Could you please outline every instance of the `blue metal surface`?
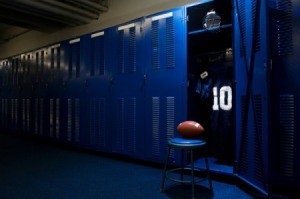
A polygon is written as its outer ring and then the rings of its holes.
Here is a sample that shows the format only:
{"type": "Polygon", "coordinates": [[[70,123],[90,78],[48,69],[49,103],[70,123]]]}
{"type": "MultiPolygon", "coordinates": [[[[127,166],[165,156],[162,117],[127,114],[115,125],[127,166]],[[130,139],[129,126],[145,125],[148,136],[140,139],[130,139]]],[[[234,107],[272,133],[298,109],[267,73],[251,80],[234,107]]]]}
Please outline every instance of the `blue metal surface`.
{"type": "Polygon", "coordinates": [[[266,18],[267,9],[265,1],[261,1],[251,0],[247,1],[241,0],[236,0],[234,3],[234,44],[235,66],[236,92],[236,96],[235,100],[236,106],[236,145],[237,165],[236,172],[241,178],[246,179],[258,188],[266,191],[268,187],[267,181],[268,173],[268,137],[269,103],[268,88],[269,84],[267,80],[268,72],[268,50],[266,18]]]}
{"type": "Polygon", "coordinates": [[[300,184],[300,173],[298,168],[300,167],[300,161],[298,157],[300,152],[299,148],[300,144],[299,129],[298,121],[299,121],[300,110],[297,106],[300,97],[299,78],[300,70],[299,66],[300,62],[299,56],[300,52],[300,42],[299,38],[300,30],[300,5],[299,1],[290,1],[277,0],[275,1],[269,1],[270,25],[272,70],[271,71],[271,113],[271,130],[270,139],[272,151],[270,151],[271,163],[271,185],[273,190],[280,190],[284,189],[291,191],[299,188],[300,184]]]}
{"type": "Polygon", "coordinates": [[[112,71],[110,83],[110,106],[111,114],[110,121],[112,140],[112,151],[114,152],[136,157],[144,157],[145,144],[144,143],[144,94],[145,90],[144,79],[143,45],[142,40],[143,36],[142,21],[138,20],[123,24],[122,24],[111,29],[111,35],[112,39],[111,46],[111,57],[112,71]]]}
{"type": "Polygon", "coordinates": [[[112,67],[111,62],[111,52],[110,45],[111,41],[110,28],[105,30],[102,30],[95,33],[89,34],[85,40],[85,44],[83,60],[85,67],[85,77],[83,81],[84,85],[84,91],[81,95],[85,105],[85,117],[83,118],[85,126],[84,131],[85,138],[84,142],[84,146],[95,150],[107,151],[111,151],[111,129],[109,128],[110,124],[110,108],[109,110],[110,102],[110,92],[111,82],[110,80],[112,67]]]}
{"type": "MultiPolygon", "coordinates": [[[[145,74],[146,100],[145,112],[146,116],[145,125],[147,153],[148,158],[155,161],[164,161],[166,152],[167,140],[176,134],[176,126],[186,118],[186,22],[184,19],[184,10],[180,8],[156,15],[147,17],[145,22],[146,26],[145,39],[145,67],[146,65],[145,74]]],[[[173,160],[179,158],[171,154],[173,160]]]]}

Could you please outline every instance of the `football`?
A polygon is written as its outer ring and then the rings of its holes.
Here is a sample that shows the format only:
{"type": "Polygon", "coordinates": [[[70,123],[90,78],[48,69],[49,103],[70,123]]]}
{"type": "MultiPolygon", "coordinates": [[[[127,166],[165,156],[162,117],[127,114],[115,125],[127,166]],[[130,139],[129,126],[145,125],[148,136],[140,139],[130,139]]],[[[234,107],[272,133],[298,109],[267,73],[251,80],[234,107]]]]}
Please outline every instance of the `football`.
{"type": "Polygon", "coordinates": [[[194,121],[185,121],[181,123],[177,126],[177,131],[180,133],[183,138],[191,138],[189,139],[197,138],[201,137],[204,131],[204,129],[202,125],[194,121]]]}

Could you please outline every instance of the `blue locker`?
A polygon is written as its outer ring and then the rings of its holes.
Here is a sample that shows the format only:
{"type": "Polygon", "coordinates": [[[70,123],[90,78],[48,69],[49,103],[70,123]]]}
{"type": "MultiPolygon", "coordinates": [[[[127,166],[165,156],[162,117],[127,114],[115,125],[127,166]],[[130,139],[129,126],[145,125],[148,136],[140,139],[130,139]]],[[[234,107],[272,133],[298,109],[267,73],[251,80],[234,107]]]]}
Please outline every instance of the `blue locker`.
{"type": "Polygon", "coordinates": [[[41,48],[43,49],[39,49],[34,52],[34,58],[33,56],[34,63],[33,86],[32,95],[33,99],[32,100],[33,127],[32,131],[35,136],[42,137],[47,137],[48,133],[47,119],[48,115],[47,113],[48,109],[47,110],[48,104],[47,106],[48,99],[47,101],[48,86],[46,77],[47,75],[47,63],[46,61],[48,57],[47,49],[45,48],[41,48]]]}
{"type": "MultiPolygon", "coordinates": [[[[146,92],[145,107],[145,129],[146,135],[147,157],[152,160],[161,162],[165,160],[166,146],[167,140],[176,134],[176,128],[179,123],[186,119],[186,32],[184,16],[184,9],[178,8],[161,14],[150,16],[145,19],[145,64],[146,68],[144,78],[146,92]]],[[[174,153],[172,153],[172,158],[176,163],[176,158],[174,153]]]]}
{"type": "Polygon", "coordinates": [[[236,104],[236,172],[239,177],[262,191],[268,191],[268,163],[269,107],[269,97],[268,90],[269,84],[268,79],[269,69],[268,58],[267,25],[267,6],[266,1],[248,0],[236,0],[233,2],[234,10],[234,44],[235,66],[236,92],[235,102],[236,104]]]}
{"type": "Polygon", "coordinates": [[[82,93],[84,89],[83,77],[82,70],[82,53],[84,49],[84,40],[85,36],[81,37],[77,37],[68,41],[66,52],[67,60],[66,68],[67,66],[67,79],[65,82],[64,86],[66,97],[65,95],[62,102],[66,105],[64,110],[65,124],[66,134],[65,141],[70,144],[80,146],[82,141],[82,136],[83,131],[82,130],[84,126],[82,123],[84,116],[85,105],[82,99],[82,93]]]}
{"type": "Polygon", "coordinates": [[[69,40],[60,42],[60,74],[59,78],[60,80],[56,83],[60,85],[59,87],[61,91],[61,94],[59,98],[60,100],[60,136],[59,140],[63,143],[67,143],[67,135],[68,125],[67,127],[68,121],[68,105],[67,100],[68,102],[69,76],[69,40]]]}
{"type": "Polygon", "coordinates": [[[49,64],[48,69],[49,67],[48,82],[48,100],[48,115],[49,113],[47,124],[48,122],[49,132],[49,139],[60,141],[61,127],[62,123],[61,122],[61,100],[63,93],[62,85],[61,64],[61,55],[60,44],[58,43],[53,45],[49,47],[49,54],[50,52],[49,60],[49,64]]]}
{"type": "Polygon", "coordinates": [[[85,53],[84,60],[86,67],[86,72],[87,76],[85,84],[84,100],[87,106],[86,108],[87,112],[86,131],[86,135],[85,146],[96,150],[107,151],[111,150],[110,143],[111,145],[111,135],[109,125],[110,120],[109,119],[110,111],[109,106],[110,101],[111,71],[112,66],[109,61],[110,53],[110,49],[109,47],[111,43],[109,29],[104,30],[93,33],[88,36],[85,53]]]}
{"type": "Polygon", "coordinates": [[[110,33],[112,38],[111,49],[111,55],[112,73],[111,77],[110,110],[111,129],[110,130],[112,137],[112,152],[124,154],[135,157],[144,157],[144,94],[145,90],[144,67],[142,39],[143,32],[141,20],[137,20],[112,28],[110,33]]]}
{"type": "Polygon", "coordinates": [[[284,190],[292,193],[295,189],[299,194],[300,179],[300,174],[299,170],[300,162],[298,157],[299,153],[300,140],[299,133],[299,118],[300,110],[297,105],[299,102],[299,76],[300,72],[299,67],[299,61],[300,45],[299,38],[300,26],[299,22],[300,18],[300,5],[299,1],[287,0],[289,1],[277,0],[275,1],[268,1],[270,17],[269,19],[270,31],[270,42],[272,66],[271,71],[271,122],[270,145],[272,149],[270,152],[271,175],[270,179],[272,183],[272,190],[284,190]]]}

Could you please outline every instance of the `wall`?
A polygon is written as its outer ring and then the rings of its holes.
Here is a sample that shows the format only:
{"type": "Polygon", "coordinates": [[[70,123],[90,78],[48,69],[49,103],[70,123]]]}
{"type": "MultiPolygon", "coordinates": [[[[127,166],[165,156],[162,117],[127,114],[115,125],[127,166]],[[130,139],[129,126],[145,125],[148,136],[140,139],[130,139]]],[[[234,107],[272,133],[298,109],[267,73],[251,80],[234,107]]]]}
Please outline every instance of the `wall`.
{"type": "Polygon", "coordinates": [[[142,0],[109,0],[109,11],[105,13],[101,14],[100,18],[94,22],[87,25],[80,26],[63,30],[53,33],[44,33],[35,31],[31,31],[12,40],[0,46],[0,59],[37,49],[44,46],[56,43],[57,42],[84,34],[99,30],[128,21],[138,18],[156,13],[165,10],[188,4],[195,2],[200,2],[195,0],[142,0]]]}

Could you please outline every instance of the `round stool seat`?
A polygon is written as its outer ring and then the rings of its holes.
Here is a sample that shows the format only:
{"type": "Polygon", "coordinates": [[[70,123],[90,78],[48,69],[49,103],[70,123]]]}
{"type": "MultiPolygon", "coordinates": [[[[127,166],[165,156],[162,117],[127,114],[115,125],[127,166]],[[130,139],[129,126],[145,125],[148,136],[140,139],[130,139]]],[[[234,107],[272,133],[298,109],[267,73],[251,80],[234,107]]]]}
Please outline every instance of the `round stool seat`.
{"type": "Polygon", "coordinates": [[[168,141],[169,148],[170,147],[174,148],[187,149],[194,149],[204,147],[206,145],[206,141],[205,140],[197,139],[193,139],[177,138],[173,138],[168,141]]]}

